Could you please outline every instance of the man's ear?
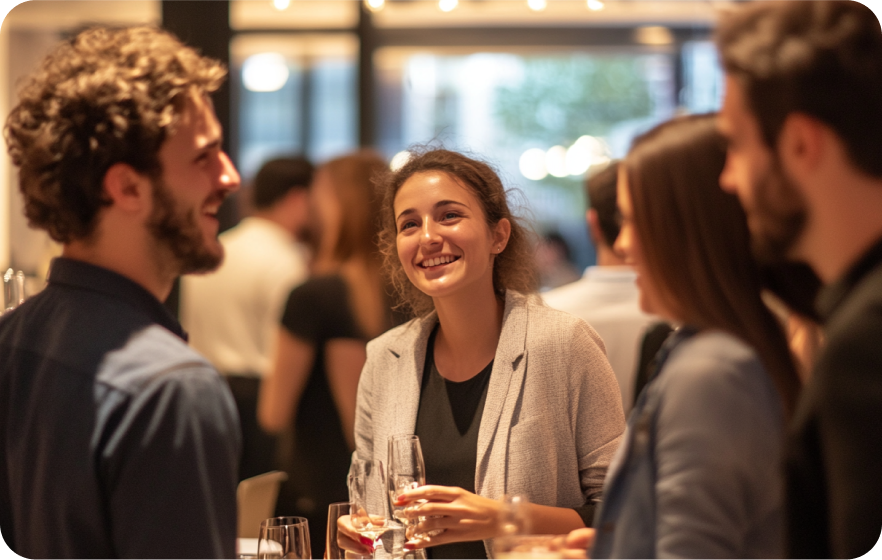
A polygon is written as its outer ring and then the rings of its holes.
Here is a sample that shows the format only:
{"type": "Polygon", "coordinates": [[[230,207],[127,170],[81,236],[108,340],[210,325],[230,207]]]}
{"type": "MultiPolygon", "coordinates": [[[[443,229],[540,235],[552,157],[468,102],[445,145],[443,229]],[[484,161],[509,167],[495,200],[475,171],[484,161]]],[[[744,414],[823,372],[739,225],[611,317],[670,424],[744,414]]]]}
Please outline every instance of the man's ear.
{"type": "Polygon", "coordinates": [[[103,186],[105,195],[112,203],[116,207],[124,211],[138,213],[151,204],[152,187],[149,179],[126,163],[116,163],[111,166],[104,175],[103,186]]]}
{"type": "Polygon", "coordinates": [[[587,220],[589,234],[595,247],[606,244],[600,227],[597,211],[589,208],[586,212],[586,222],[587,220]]]}
{"type": "Polygon", "coordinates": [[[815,174],[825,155],[825,150],[828,150],[825,126],[815,118],[801,113],[791,113],[786,118],[778,138],[777,147],[782,164],[789,174],[797,179],[815,174]]]}

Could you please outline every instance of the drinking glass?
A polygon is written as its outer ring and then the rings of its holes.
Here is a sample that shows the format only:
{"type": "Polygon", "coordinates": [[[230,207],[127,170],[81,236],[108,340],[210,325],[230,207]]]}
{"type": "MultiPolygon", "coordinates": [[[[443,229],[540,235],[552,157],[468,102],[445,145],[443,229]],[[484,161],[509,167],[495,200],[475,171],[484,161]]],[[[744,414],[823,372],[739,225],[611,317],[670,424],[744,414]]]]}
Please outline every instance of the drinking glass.
{"type": "Polygon", "coordinates": [[[277,517],[264,520],[260,525],[257,555],[257,559],[310,559],[310,543],[307,519],[302,517],[277,517]]]}
{"type": "Polygon", "coordinates": [[[12,310],[22,303],[26,300],[25,285],[25,274],[21,271],[15,272],[11,267],[3,274],[4,290],[4,307],[0,310],[0,314],[12,310]]]}
{"type": "Polygon", "coordinates": [[[341,559],[345,558],[345,551],[340,548],[337,541],[337,521],[340,517],[350,514],[351,502],[338,502],[329,505],[328,521],[326,535],[326,545],[324,557],[326,560],[335,559],[341,559]]]}
{"type": "Polygon", "coordinates": [[[352,525],[358,533],[372,541],[372,550],[376,550],[378,542],[381,536],[387,529],[388,513],[388,502],[386,490],[387,482],[383,462],[379,460],[358,460],[353,462],[349,479],[350,512],[352,525]]]}
{"type": "Polygon", "coordinates": [[[389,438],[387,463],[388,467],[388,492],[392,514],[398,520],[407,525],[410,521],[401,515],[404,507],[395,505],[395,501],[404,491],[425,485],[426,481],[424,461],[418,436],[414,435],[398,435],[389,438]]]}

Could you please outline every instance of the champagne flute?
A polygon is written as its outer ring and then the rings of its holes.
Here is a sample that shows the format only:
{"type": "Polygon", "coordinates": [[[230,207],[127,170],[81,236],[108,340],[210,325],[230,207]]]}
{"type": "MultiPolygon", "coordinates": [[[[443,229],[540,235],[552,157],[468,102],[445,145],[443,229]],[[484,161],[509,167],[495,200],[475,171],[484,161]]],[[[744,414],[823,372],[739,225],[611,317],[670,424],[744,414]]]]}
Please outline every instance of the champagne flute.
{"type": "Polygon", "coordinates": [[[414,435],[399,435],[388,438],[388,490],[392,515],[406,525],[412,523],[402,515],[404,507],[395,504],[397,498],[405,491],[425,485],[426,481],[424,461],[418,436],[414,435]]]}
{"type": "Polygon", "coordinates": [[[358,460],[353,463],[349,478],[350,512],[352,525],[359,534],[371,540],[373,550],[377,549],[377,544],[383,533],[387,530],[388,510],[386,495],[386,479],[383,462],[379,460],[358,460]]]}
{"type": "Polygon", "coordinates": [[[257,559],[305,559],[310,558],[311,552],[308,525],[307,519],[302,517],[275,517],[261,522],[259,533],[257,559]]]}

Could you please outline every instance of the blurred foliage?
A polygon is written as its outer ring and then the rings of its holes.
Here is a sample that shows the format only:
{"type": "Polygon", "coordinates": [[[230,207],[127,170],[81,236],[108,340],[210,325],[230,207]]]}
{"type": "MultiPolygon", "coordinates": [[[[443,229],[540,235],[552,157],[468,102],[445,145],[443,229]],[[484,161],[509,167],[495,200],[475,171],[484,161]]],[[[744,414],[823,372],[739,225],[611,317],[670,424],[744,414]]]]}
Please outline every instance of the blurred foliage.
{"type": "Polygon", "coordinates": [[[538,143],[546,148],[556,144],[568,145],[584,134],[603,136],[615,125],[621,122],[650,115],[653,109],[642,57],[582,55],[525,57],[523,81],[516,86],[498,88],[496,98],[497,119],[505,127],[509,141],[538,143]]]}

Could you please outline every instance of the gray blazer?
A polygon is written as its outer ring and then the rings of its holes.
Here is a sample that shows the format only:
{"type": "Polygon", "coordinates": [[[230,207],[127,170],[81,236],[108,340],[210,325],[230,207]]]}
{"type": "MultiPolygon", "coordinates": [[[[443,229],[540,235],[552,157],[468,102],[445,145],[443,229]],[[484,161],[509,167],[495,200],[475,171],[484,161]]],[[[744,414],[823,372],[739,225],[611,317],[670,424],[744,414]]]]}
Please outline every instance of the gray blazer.
{"type": "MultiPolygon", "coordinates": [[[[523,493],[535,504],[563,507],[578,507],[599,500],[606,471],[625,428],[618,382],[605,356],[601,339],[585,321],[544,305],[537,297],[507,292],[501,335],[494,362],[479,432],[475,484],[478,495],[496,499],[507,493],[523,493]]],[[[429,314],[387,332],[367,345],[367,360],[359,382],[355,423],[356,457],[386,461],[388,436],[414,433],[429,334],[438,321],[436,313],[429,314]]],[[[489,541],[484,541],[489,555],[489,541]]]]}

